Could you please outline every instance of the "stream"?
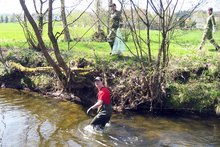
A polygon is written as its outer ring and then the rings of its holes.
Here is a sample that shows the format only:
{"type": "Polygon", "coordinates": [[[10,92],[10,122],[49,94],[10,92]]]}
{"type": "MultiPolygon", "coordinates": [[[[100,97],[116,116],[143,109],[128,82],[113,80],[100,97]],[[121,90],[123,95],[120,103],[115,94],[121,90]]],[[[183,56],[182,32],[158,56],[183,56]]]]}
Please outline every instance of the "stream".
{"type": "Polygon", "coordinates": [[[215,118],[211,119],[205,118],[188,118],[173,116],[145,116],[137,114],[133,115],[113,114],[110,124],[105,129],[103,132],[93,132],[95,131],[85,129],[93,117],[91,117],[86,115],[86,109],[79,105],[68,101],[64,101],[43,97],[37,93],[25,92],[12,89],[0,89],[0,147],[56,147],[104,147],[102,146],[111,147],[117,146],[122,147],[132,146],[137,147],[144,147],[148,146],[153,147],[180,147],[203,147],[216,147],[220,146],[220,119],[215,118]]]}

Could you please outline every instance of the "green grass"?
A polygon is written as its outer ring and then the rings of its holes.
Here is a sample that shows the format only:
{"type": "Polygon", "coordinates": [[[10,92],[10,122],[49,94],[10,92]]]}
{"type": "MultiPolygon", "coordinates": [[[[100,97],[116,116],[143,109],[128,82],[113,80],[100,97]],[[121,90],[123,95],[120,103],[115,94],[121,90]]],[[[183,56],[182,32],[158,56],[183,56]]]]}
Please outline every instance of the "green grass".
{"type": "MultiPolygon", "coordinates": [[[[207,41],[202,51],[198,51],[197,49],[201,41],[202,36],[203,32],[202,30],[176,30],[170,45],[170,49],[169,50],[172,57],[178,58],[182,58],[186,56],[195,56],[191,58],[196,58],[199,53],[206,56],[214,56],[219,53],[215,52],[213,46],[207,41]]],[[[102,56],[108,56],[110,52],[110,48],[107,42],[96,42],[86,41],[77,43],[74,41],[70,43],[70,51],[68,48],[67,43],[62,41],[63,36],[61,36],[59,40],[59,45],[61,50],[65,52],[73,52],[74,56],[81,57],[87,57],[89,58],[94,57],[94,50],[97,55],[102,56]]],[[[17,23],[0,23],[0,46],[2,47],[15,48],[13,47],[22,48],[26,48],[27,44],[21,26],[17,23]]],[[[83,38],[90,39],[95,30],[94,28],[89,30],[89,27],[78,28],[74,26],[70,26],[70,32],[72,38],[81,38],[84,34],[83,38]]],[[[159,45],[159,35],[158,31],[153,30],[150,32],[152,41],[151,44],[152,54],[156,57],[158,51],[159,45]]],[[[134,44],[130,35],[128,42],[126,42],[132,52],[136,53],[134,44]]],[[[44,40],[48,42],[47,32],[47,26],[45,26],[43,36],[44,36],[44,40]]],[[[62,31],[62,26],[58,24],[54,28],[54,32],[62,31]]],[[[217,32],[213,35],[217,42],[220,42],[219,32],[217,32]]],[[[140,33],[143,38],[145,38],[146,31],[142,30],[140,33]]],[[[126,56],[132,56],[128,50],[123,54],[126,56]]],[[[146,46],[143,42],[142,45],[146,52],[147,51],[146,46]]]]}
{"type": "Polygon", "coordinates": [[[25,38],[23,34],[23,30],[22,29],[18,23],[0,23],[0,30],[1,42],[4,41],[10,41],[8,42],[15,41],[24,41],[25,38]]]}

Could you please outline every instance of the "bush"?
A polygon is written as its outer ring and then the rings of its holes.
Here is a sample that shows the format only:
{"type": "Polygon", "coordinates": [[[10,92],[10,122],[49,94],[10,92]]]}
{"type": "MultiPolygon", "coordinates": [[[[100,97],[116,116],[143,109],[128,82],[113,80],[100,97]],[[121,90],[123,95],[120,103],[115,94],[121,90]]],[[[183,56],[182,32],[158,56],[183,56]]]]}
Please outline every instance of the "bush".
{"type": "Polygon", "coordinates": [[[44,58],[42,54],[38,52],[34,51],[30,49],[24,49],[20,50],[16,49],[9,49],[7,54],[6,59],[6,60],[10,61],[9,60],[19,63],[24,66],[31,67],[47,66],[45,65],[48,63],[46,63],[44,58]]]}
{"type": "Polygon", "coordinates": [[[209,83],[194,81],[196,83],[184,84],[175,84],[170,86],[171,92],[172,90],[171,95],[168,105],[173,107],[174,109],[177,108],[189,109],[196,110],[200,111],[206,109],[214,109],[216,105],[219,101],[220,103],[220,92],[218,89],[220,88],[220,84],[217,82],[209,83]]]}

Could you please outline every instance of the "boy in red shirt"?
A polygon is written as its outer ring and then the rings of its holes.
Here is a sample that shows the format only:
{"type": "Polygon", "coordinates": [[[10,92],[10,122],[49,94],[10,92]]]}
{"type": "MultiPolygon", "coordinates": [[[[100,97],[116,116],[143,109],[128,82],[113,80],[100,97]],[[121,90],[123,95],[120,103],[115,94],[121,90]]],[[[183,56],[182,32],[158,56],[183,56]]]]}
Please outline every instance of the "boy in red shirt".
{"type": "Polygon", "coordinates": [[[108,88],[104,86],[103,82],[101,77],[96,77],[95,80],[95,86],[96,86],[98,90],[98,95],[97,93],[98,98],[97,102],[87,110],[87,114],[89,114],[90,110],[98,108],[98,113],[93,119],[90,124],[94,127],[98,127],[102,129],[104,129],[105,126],[108,121],[109,123],[110,117],[111,119],[112,110],[111,99],[110,92],[108,88]]]}

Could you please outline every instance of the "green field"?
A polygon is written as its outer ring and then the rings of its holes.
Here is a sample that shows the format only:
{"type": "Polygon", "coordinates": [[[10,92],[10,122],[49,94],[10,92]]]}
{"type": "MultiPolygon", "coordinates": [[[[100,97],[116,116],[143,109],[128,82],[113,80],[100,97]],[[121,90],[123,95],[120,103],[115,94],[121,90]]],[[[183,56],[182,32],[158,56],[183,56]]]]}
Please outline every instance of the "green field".
{"type": "MultiPolygon", "coordinates": [[[[174,56],[180,56],[196,54],[198,52],[197,49],[200,43],[202,35],[202,30],[176,30],[172,40],[171,39],[170,53],[174,56]]],[[[88,32],[86,31],[90,28],[89,27],[79,28],[74,27],[70,27],[71,35],[72,38],[81,38],[84,34],[83,40],[85,40],[84,42],[80,42],[76,44],[76,42],[71,42],[70,46],[74,52],[83,52],[87,54],[91,54],[92,50],[94,50],[94,49],[99,53],[103,54],[104,55],[108,55],[109,51],[109,48],[108,43],[104,42],[90,42],[91,36],[95,31],[94,27],[93,29],[92,29],[88,32]]],[[[21,27],[18,23],[0,23],[0,46],[5,47],[14,47],[23,48],[27,47],[23,33],[23,31],[21,27]]],[[[159,47],[159,41],[158,43],[159,37],[159,31],[155,31],[151,30],[152,47],[153,51],[157,51],[159,47]]],[[[205,47],[204,45],[204,50],[211,54],[215,53],[217,52],[213,52],[214,48],[210,43],[206,43],[205,47]]],[[[66,50],[67,48],[67,43],[62,42],[62,37],[61,35],[59,43],[62,50],[66,50]]],[[[216,41],[220,43],[220,36],[219,32],[214,33],[214,37],[216,41]]],[[[132,49],[135,48],[130,37],[128,43],[127,41],[128,46],[132,49]]],[[[57,25],[54,30],[56,30],[53,32],[59,31],[61,30],[61,26],[57,25]]],[[[44,39],[48,41],[47,35],[46,31],[45,31],[44,36],[44,39]]],[[[145,34],[146,34],[144,30],[143,31],[142,29],[141,34],[146,39],[145,34]]],[[[129,51],[128,51],[124,54],[126,55],[130,55],[129,51]]],[[[142,47],[145,47],[144,43],[142,47]]],[[[45,25],[45,30],[47,29],[45,25]]]]}
{"type": "MultiPolygon", "coordinates": [[[[211,62],[215,62],[216,58],[217,60],[220,53],[215,51],[214,47],[207,41],[202,51],[200,51],[197,49],[201,41],[202,36],[203,32],[202,30],[175,30],[175,33],[172,38],[169,50],[170,55],[170,61],[173,65],[178,66],[185,65],[191,66],[191,63],[194,62],[200,64],[202,64],[207,61],[211,62]]],[[[80,28],[70,27],[71,38],[82,38],[83,42],[78,42],[74,41],[70,43],[69,48],[67,43],[62,41],[63,35],[59,39],[59,44],[60,50],[70,58],[81,58],[94,59],[94,53],[100,57],[109,59],[110,60],[115,58],[109,55],[110,48],[107,42],[95,42],[91,41],[91,35],[95,32],[95,28],[89,29],[89,27],[80,28]]],[[[27,44],[24,37],[22,27],[17,23],[0,23],[0,47],[23,49],[27,48],[27,44]]],[[[152,43],[151,44],[152,54],[156,57],[159,46],[159,40],[162,40],[157,36],[159,36],[159,32],[155,30],[150,31],[152,43]]],[[[134,44],[130,36],[126,43],[129,47],[134,54],[135,50],[134,44]]],[[[220,43],[220,34],[218,30],[214,35],[215,40],[220,43]]],[[[57,25],[53,28],[55,33],[62,29],[61,25],[57,25]]],[[[48,42],[48,39],[46,31],[47,29],[45,25],[45,29],[43,34],[45,42],[48,42]]],[[[132,57],[132,54],[127,49],[122,56],[132,57]]],[[[140,33],[142,38],[146,38],[146,33],[143,29],[140,33]]],[[[146,45],[142,42],[142,46],[146,51],[146,45]]],[[[51,46],[50,42],[48,44],[48,46],[51,46]]]]}

